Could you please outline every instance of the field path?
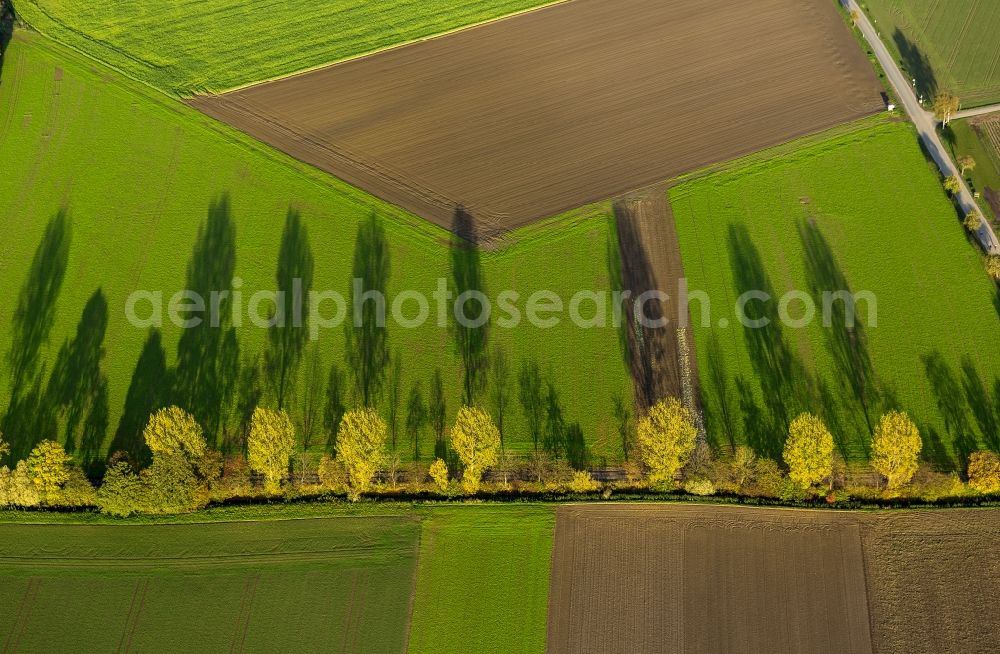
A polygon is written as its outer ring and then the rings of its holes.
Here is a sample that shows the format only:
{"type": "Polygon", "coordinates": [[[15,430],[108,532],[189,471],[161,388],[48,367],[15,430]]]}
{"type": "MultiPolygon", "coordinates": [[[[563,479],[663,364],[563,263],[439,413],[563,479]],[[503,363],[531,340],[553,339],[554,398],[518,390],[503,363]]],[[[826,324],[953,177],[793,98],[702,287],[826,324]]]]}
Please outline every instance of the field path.
{"type": "Polygon", "coordinates": [[[979,116],[994,113],[1000,113],[1000,104],[996,104],[992,105],[986,106],[960,111],[953,115],[953,119],[956,120],[979,116]]]}
{"type": "MultiPolygon", "coordinates": [[[[953,176],[959,179],[961,187],[958,199],[960,207],[964,214],[979,212],[979,207],[958,169],[945,148],[936,130],[937,121],[932,113],[925,110],[919,102],[909,82],[900,69],[865,12],[858,7],[856,0],[841,0],[847,9],[856,13],[858,17],[857,24],[882,66],[906,112],[913,122],[923,143],[945,177],[953,176]]],[[[990,254],[1000,254],[1000,241],[989,222],[984,218],[976,235],[983,249],[990,254]]]]}

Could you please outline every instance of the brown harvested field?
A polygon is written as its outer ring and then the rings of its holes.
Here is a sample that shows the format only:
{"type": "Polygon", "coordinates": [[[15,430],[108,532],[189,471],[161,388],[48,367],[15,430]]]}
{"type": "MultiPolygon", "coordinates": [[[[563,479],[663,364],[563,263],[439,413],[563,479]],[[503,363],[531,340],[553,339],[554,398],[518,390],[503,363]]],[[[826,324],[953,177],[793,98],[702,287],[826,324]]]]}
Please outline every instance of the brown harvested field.
{"type": "Polygon", "coordinates": [[[550,595],[548,652],[809,652],[824,653],[1000,651],[1000,619],[990,603],[1000,580],[1000,511],[853,513],[688,505],[563,506],[558,513],[550,595]]]}
{"type": "Polygon", "coordinates": [[[969,509],[923,513],[895,512],[868,520],[863,535],[876,652],[918,654],[1000,652],[1000,611],[997,606],[1000,583],[1000,509],[969,509]]]}
{"type": "Polygon", "coordinates": [[[507,229],[839,124],[880,110],[883,106],[872,68],[830,0],[698,0],[575,0],[511,18],[270,83],[191,101],[194,106],[294,156],[448,227],[456,205],[463,204],[487,231],[507,229]]]}

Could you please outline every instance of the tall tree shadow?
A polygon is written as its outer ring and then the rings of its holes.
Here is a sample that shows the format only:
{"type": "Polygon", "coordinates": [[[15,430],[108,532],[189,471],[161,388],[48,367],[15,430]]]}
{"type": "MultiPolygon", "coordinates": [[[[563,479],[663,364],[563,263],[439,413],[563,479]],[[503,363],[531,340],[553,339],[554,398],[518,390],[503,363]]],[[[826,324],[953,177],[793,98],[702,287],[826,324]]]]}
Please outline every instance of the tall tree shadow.
{"type": "MultiPolygon", "coordinates": [[[[461,320],[454,316],[451,322],[458,352],[463,360],[463,400],[466,405],[475,404],[476,398],[485,387],[489,360],[488,351],[489,320],[487,315],[484,323],[480,325],[486,308],[474,299],[461,303],[461,320]]],[[[479,241],[474,218],[460,205],[455,211],[452,224],[451,255],[452,291],[456,300],[464,299],[472,294],[485,294],[484,276],[482,271],[479,241]]]]}
{"type": "Polygon", "coordinates": [[[726,362],[717,333],[713,331],[710,336],[709,344],[707,349],[708,379],[708,386],[712,391],[714,402],[706,402],[704,410],[707,427],[707,434],[711,445],[716,448],[720,447],[719,435],[724,434],[730,451],[735,452],[737,445],[737,412],[734,399],[734,390],[731,385],[726,362]]]}
{"type": "Polygon", "coordinates": [[[41,241],[35,251],[25,284],[20,291],[11,322],[12,344],[7,356],[11,380],[11,394],[0,429],[11,446],[10,461],[23,459],[38,440],[54,437],[56,432],[55,419],[51,399],[43,386],[44,368],[40,362],[41,348],[48,342],[55,319],[56,303],[63,284],[68,263],[70,236],[68,213],[64,209],[57,212],[47,225],[41,241]]]}
{"type": "Polygon", "coordinates": [[[160,331],[152,328],[146,340],[134,369],[126,396],[124,407],[114,437],[107,453],[109,457],[116,452],[123,451],[128,453],[134,461],[145,467],[151,460],[151,454],[143,439],[143,432],[151,414],[167,405],[169,401],[171,382],[160,331]]]}
{"type": "Polygon", "coordinates": [[[631,299],[626,303],[623,327],[628,345],[627,349],[632,379],[637,391],[637,398],[640,409],[645,410],[667,395],[679,395],[681,386],[674,348],[676,325],[670,322],[665,329],[652,327],[665,319],[663,302],[650,300],[641,307],[646,326],[638,320],[635,311],[638,296],[651,291],[659,290],[652,263],[643,241],[640,224],[641,216],[625,201],[617,201],[614,206],[619,252],[617,259],[622,267],[621,277],[627,290],[631,291],[631,299]]]}
{"type": "Polygon", "coordinates": [[[312,288],[314,268],[314,259],[306,229],[298,212],[290,209],[287,216],[280,246],[276,277],[278,291],[282,293],[282,306],[276,310],[280,313],[280,319],[269,330],[269,347],[266,358],[266,366],[278,409],[284,409],[289,395],[294,391],[294,386],[308,336],[308,326],[305,319],[309,314],[309,295],[312,288]]]}
{"type": "Polygon", "coordinates": [[[377,214],[373,212],[359,225],[355,244],[349,308],[354,313],[345,321],[346,343],[346,358],[354,377],[354,388],[363,406],[370,407],[377,403],[385,382],[389,360],[389,352],[386,309],[386,291],[391,269],[390,251],[383,225],[377,214]],[[358,296],[357,291],[371,296],[364,298],[358,296]]]}
{"type": "Polygon", "coordinates": [[[232,219],[228,195],[223,196],[209,205],[207,221],[201,226],[188,267],[186,289],[198,294],[205,301],[206,311],[200,324],[184,329],[178,344],[177,364],[173,378],[173,397],[176,404],[192,413],[202,426],[209,442],[214,443],[222,421],[223,405],[229,401],[235,385],[232,362],[239,360],[238,352],[227,351],[239,346],[232,325],[232,282],[235,269],[235,226],[232,219]]]}
{"type": "Polygon", "coordinates": [[[86,464],[101,458],[107,424],[107,379],[101,368],[105,352],[104,341],[108,323],[108,304],[102,290],[98,289],[91,296],[85,306],[74,337],[66,340],[59,352],[49,380],[48,393],[65,426],[64,444],[67,452],[80,452],[80,457],[86,464]]]}
{"type": "MultiPolygon", "coordinates": [[[[969,455],[977,449],[977,440],[966,409],[966,399],[961,385],[953,372],[939,351],[936,350],[922,357],[927,378],[931,385],[940,413],[944,419],[946,431],[951,440],[956,459],[958,470],[963,471],[967,469],[969,455]]],[[[946,461],[940,461],[938,465],[943,465],[946,461]]]]}
{"type": "MultiPolygon", "coordinates": [[[[1000,426],[988,388],[976,369],[975,363],[970,356],[966,355],[961,361],[962,377],[962,384],[969,407],[988,446],[995,451],[1000,452],[1000,426]]],[[[1000,380],[996,380],[999,385],[1000,380]]]]}
{"type": "Polygon", "coordinates": [[[0,0],[0,80],[2,80],[3,72],[3,66],[5,59],[6,50],[12,38],[16,17],[13,6],[9,0],[0,0]]]}
{"type": "MultiPolygon", "coordinates": [[[[616,221],[611,221],[614,237],[608,239],[606,246],[606,265],[610,289],[613,297],[623,297],[624,288],[623,265],[616,221]]],[[[621,303],[615,303],[613,309],[615,318],[618,322],[618,331],[619,346],[625,365],[631,365],[631,358],[629,352],[629,339],[630,323],[623,314],[624,309],[621,303]]]]}
{"type": "MultiPolygon", "coordinates": [[[[816,306],[823,309],[823,333],[837,370],[836,378],[840,393],[844,398],[853,398],[865,423],[859,430],[857,425],[852,426],[862,448],[867,452],[868,437],[873,431],[875,417],[880,413],[883,393],[871,358],[864,316],[859,316],[854,293],[839,265],[827,240],[811,220],[799,221],[798,229],[804,250],[806,274],[816,306]]],[[[847,416],[858,415],[853,407],[848,407],[847,416]]]]}
{"type": "Polygon", "coordinates": [[[904,33],[897,29],[893,33],[893,40],[900,54],[904,69],[916,82],[916,90],[926,98],[931,98],[938,92],[938,83],[934,72],[929,60],[915,43],[910,41],[904,33]]]}
{"type": "Polygon", "coordinates": [[[70,243],[69,219],[66,211],[62,208],[47,225],[41,241],[35,252],[30,268],[27,281],[20,291],[12,322],[13,343],[8,355],[13,393],[18,393],[20,388],[32,379],[37,371],[41,347],[47,342],[55,319],[56,301],[61,290],[67,268],[70,243]]]}
{"type": "Polygon", "coordinates": [[[782,443],[791,421],[797,413],[809,407],[810,398],[814,396],[814,383],[811,376],[786,339],[778,312],[778,296],[757,249],[744,225],[730,225],[728,238],[731,262],[738,293],[742,295],[753,292],[766,294],[771,300],[751,301],[745,305],[744,335],[752,366],[759,381],[766,410],[761,412],[760,418],[764,423],[769,434],[767,447],[760,453],[773,457],[779,449],[773,439],[781,439],[782,443]]]}

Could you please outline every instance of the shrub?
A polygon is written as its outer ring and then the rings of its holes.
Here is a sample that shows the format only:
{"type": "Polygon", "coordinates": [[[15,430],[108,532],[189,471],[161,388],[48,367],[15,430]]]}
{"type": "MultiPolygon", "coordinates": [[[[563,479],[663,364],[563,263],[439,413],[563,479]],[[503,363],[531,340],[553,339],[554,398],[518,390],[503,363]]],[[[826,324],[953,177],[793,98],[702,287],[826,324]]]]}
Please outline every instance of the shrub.
{"type": "Polygon", "coordinates": [[[600,483],[594,480],[591,474],[587,471],[576,471],[568,485],[569,490],[575,493],[588,493],[597,491],[600,487],[600,483]]]}
{"type": "Polygon", "coordinates": [[[1000,493],[1000,458],[994,452],[981,451],[972,454],[969,459],[968,470],[969,486],[978,493],[988,495],[1000,493]]]}
{"type": "Polygon", "coordinates": [[[684,486],[685,491],[692,495],[703,496],[709,496],[713,495],[717,492],[715,486],[711,480],[703,478],[696,478],[686,482],[684,486]]]}
{"type": "Polygon", "coordinates": [[[347,474],[342,464],[335,458],[327,454],[322,457],[319,463],[318,470],[318,475],[321,483],[324,489],[335,492],[346,492],[347,488],[347,474]]]}

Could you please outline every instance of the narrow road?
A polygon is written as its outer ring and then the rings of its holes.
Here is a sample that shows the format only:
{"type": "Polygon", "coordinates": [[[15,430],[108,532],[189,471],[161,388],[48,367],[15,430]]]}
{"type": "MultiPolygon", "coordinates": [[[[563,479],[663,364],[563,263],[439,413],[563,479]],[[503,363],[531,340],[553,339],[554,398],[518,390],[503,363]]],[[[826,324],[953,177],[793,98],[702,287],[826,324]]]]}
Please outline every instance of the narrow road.
{"type": "MultiPolygon", "coordinates": [[[[957,200],[964,214],[968,214],[974,211],[981,213],[972,194],[944,146],[936,130],[937,122],[933,114],[925,110],[918,101],[909,81],[903,74],[866,14],[857,4],[856,0],[842,0],[844,6],[858,16],[857,25],[868,42],[890,81],[902,105],[914,124],[926,148],[945,177],[954,176],[960,180],[961,187],[957,200]]],[[[1000,254],[1000,242],[988,221],[983,219],[976,235],[984,250],[991,254],[1000,254]]]]}
{"type": "Polygon", "coordinates": [[[994,104],[996,105],[991,105],[957,112],[953,117],[953,119],[963,119],[987,114],[994,113],[1000,113],[1000,104],[994,104]]]}

